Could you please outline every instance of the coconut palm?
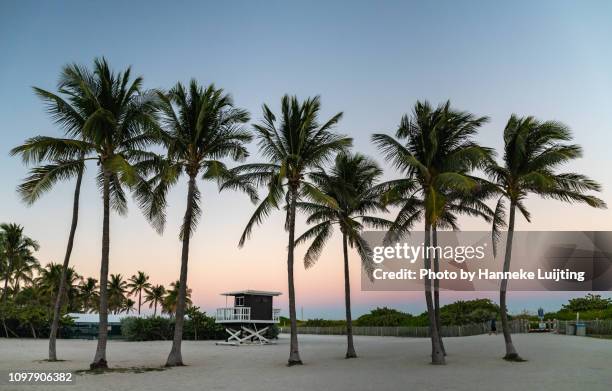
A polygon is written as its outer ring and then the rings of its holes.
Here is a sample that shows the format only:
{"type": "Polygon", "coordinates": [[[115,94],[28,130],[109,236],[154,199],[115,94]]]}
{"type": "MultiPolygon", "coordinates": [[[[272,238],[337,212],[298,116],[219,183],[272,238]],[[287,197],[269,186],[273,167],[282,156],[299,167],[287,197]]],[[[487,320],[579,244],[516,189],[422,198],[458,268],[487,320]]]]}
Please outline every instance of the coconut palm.
{"type": "Polygon", "coordinates": [[[147,209],[147,215],[155,227],[161,232],[165,223],[166,194],[170,187],[177,183],[178,178],[184,173],[188,179],[187,188],[187,201],[183,222],[179,236],[182,241],[181,263],[179,282],[183,289],[179,292],[172,348],[168,356],[166,366],[183,366],[181,349],[186,301],[186,293],[190,238],[196,228],[201,212],[200,205],[201,197],[197,183],[197,179],[221,181],[228,178],[230,172],[220,160],[227,157],[239,161],[249,156],[245,145],[253,137],[241,127],[250,119],[247,110],[236,108],[230,95],[212,85],[204,88],[198,85],[197,80],[192,80],[187,88],[178,82],[167,94],[158,91],[159,107],[161,115],[161,140],[166,149],[167,155],[163,161],[158,162],[156,175],[141,188],[139,198],[141,205],[147,209]]]}
{"type": "Polygon", "coordinates": [[[33,255],[29,254],[25,254],[23,257],[19,257],[18,261],[13,266],[12,279],[13,289],[13,293],[16,294],[19,292],[21,282],[27,284],[33,282],[34,274],[40,266],[37,260],[33,255]]]}
{"type": "MultiPolygon", "coordinates": [[[[176,313],[178,308],[179,297],[181,290],[181,284],[178,280],[170,284],[171,289],[167,290],[162,303],[162,311],[172,316],[176,317],[176,313]]],[[[192,290],[188,288],[184,290],[185,292],[185,302],[188,306],[192,304],[191,298],[191,294],[192,290]]]]}
{"type": "Polygon", "coordinates": [[[83,312],[93,312],[98,310],[99,299],[98,284],[97,280],[95,278],[89,277],[86,280],[82,281],[78,288],[78,293],[82,307],[83,312]]]}
{"type": "Polygon", "coordinates": [[[145,272],[139,271],[135,275],[131,276],[128,282],[127,288],[129,289],[129,293],[132,295],[138,294],[138,316],[141,312],[142,298],[142,292],[151,287],[151,285],[148,281],[149,277],[145,272]]]}
{"type": "Polygon", "coordinates": [[[297,207],[309,214],[307,222],[314,225],[295,240],[296,245],[313,239],[304,257],[304,264],[306,268],[312,267],[321,253],[323,248],[332,236],[334,226],[337,225],[342,235],[347,341],[346,359],[357,357],[353,341],[351,308],[348,246],[355,248],[360,256],[364,269],[371,273],[372,267],[371,250],[368,244],[361,236],[361,232],[365,227],[382,228],[389,228],[392,222],[369,214],[386,211],[380,200],[380,189],[374,186],[383,172],[374,161],[360,154],[339,153],[335,160],[335,164],[329,171],[322,168],[309,174],[310,181],[328,198],[334,200],[335,206],[331,206],[327,200],[321,202],[316,198],[309,202],[303,201],[297,203],[297,207]]]}
{"type": "MultiPolygon", "coordinates": [[[[437,222],[431,228],[431,241],[434,248],[438,247],[438,231],[446,229],[459,230],[458,215],[462,214],[481,218],[488,222],[493,221],[494,211],[484,202],[497,193],[494,186],[481,178],[471,177],[478,184],[471,192],[453,191],[448,192],[444,195],[446,200],[437,222]]],[[[425,204],[423,198],[415,195],[414,191],[404,192],[388,192],[384,194],[385,204],[392,205],[400,207],[400,213],[389,231],[390,236],[408,233],[417,222],[423,219],[425,204]]],[[[434,310],[436,327],[439,334],[441,329],[439,290],[439,279],[433,279],[433,294],[434,310]]],[[[435,252],[433,260],[433,269],[436,274],[439,270],[439,253],[435,252]]],[[[440,341],[442,352],[446,355],[443,340],[440,333],[440,341]]],[[[385,183],[380,186],[386,187],[390,184],[385,183]]]]}
{"type": "Polygon", "coordinates": [[[126,298],[123,303],[119,312],[118,313],[124,312],[123,313],[129,314],[135,311],[135,307],[136,303],[135,301],[129,298],[126,298]]]}
{"type": "MultiPolygon", "coordinates": [[[[404,115],[396,132],[396,138],[385,134],[373,134],[372,139],[387,160],[406,177],[388,183],[389,189],[387,196],[391,198],[398,194],[413,194],[407,198],[420,197],[423,201],[423,217],[425,228],[424,247],[429,247],[431,243],[431,231],[445,212],[448,192],[459,192],[468,193],[476,187],[476,182],[468,174],[470,170],[479,166],[491,152],[475,143],[473,137],[481,125],[487,121],[487,117],[476,117],[470,113],[451,109],[449,101],[433,109],[428,102],[417,102],[411,116],[404,115]]],[[[430,333],[432,344],[432,364],[445,364],[440,334],[436,325],[434,304],[431,292],[431,280],[426,278],[424,282],[430,333]]],[[[404,210],[414,207],[408,202],[400,211],[390,231],[402,236],[412,223],[404,210]]],[[[424,259],[424,267],[431,270],[431,261],[428,251],[424,259]]]]}
{"type": "Polygon", "coordinates": [[[39,273],[35,281],[39,291],[44,297],[49,298],[50,305],[53,306],[57,301],[57,295],[59,291],[59,287],[63,277],[66,287],[61,291],[64,296],[61,300],[62,303],[66,304],[69,310],[76,310],[78,307],[77,303],[79,294],[78,288],[78,284],[83,278],[78,274],[73,267],[68,267],[64,276],[63,264],[53,263],[49,263],[45,267],[40,268],[39,273]]]}
{"type": "Polygon", "coordinates": [[[154,316],[156,316],[158,303],[162,303],[164,298],[166,294],[166,288],[162,285],[154,285],[145,290],[145,299],[144,304],[149,303],[149,308],[154,307],[154,316]]]}
{"type": "Polygon", "coordinates": [[[128,290],[128,286],[126,282],[121,274],[111,274],[108,283],[108,305],[109,311],[113,312],[114,314],[118,314],[123,309],[124,303],[126,300],[126,294],[128,290]]]}
{"type": "Polygon", "coordinates": [[[260,152],[268,159],[268,163],[256,164],[247,164],[236,168],[232,172],[235,176],[224,184],[223,188],[238,188],[249,191],[245,184],[253,186],[268,185],[268,194],[257,207],[240,238],[239,245],[243,246],[254,226],[259,224],[269,215],[272,210],[278,208],[285,200],[286,220],[285,227],[289,235],[287,257],[289,308],[291,335],[289,365],[301,364],[298,345],[295,300],[294,277],[293,272],[294,258],[296,209],[298,201],[307,194],[312,198],[322,201],[327,200],[331,206],[336,206],[332,200],[317,190],[315,186],[304,179],[310,170],[314,169],[332,158],[334,154],[351,146],[353,139],[335,134],[331,130],[342,117],[342,113],[337,114],[323,124],[319,124],[320,98],[316,97],[299,102],[297,98],[286,95],[281,99],[281,116],[278,120],[267,105],[263,105],[263,122],[253,126],[259,142],[260,152]]]}
{"type": "MultiPolygon", "coordinates": [[[[591,191],[600,191],[602,186],[582,174],[558,172],[559,167],[574,159],[581,157],[583,151],[579,145],[570,144],[572,138],[570,130],[566,125],[555,121],[540,121],[531,116],[523,117],[512,115],[508,121],[504,130],[504,143],[503,166],[491,161],[486,170],[502,194],[497,203],[495,211],[498,220],[505,216],[505,199],[509,202],[509,216],[503,271],[508,272],[510,268],[516,209],[518,209],[526,220],[530,222],[530,214],[525,205],[526,198],[530,194],[571,203],[583,203],[596,208],[606,208],[605,203],[600,199],[587,193],[591,191]]],[[[507,279],[502,279],[500,286],[500,309],[506,352],[504,359],[517,362],[522,360],[513,344],[509,328],[506,303],[507,279]]],[[[497,223],[492,230],[494,243],[498,240],[501,234],[497,223]]]]}
{"type": "Polygon", "coordinates": [[[83,89],[70,88],[70,84],[74,85],[74,75],[81,71],[73,65],[64,67],[58,85],[58,94],[39,88],[33,88],[36,95],[43,100],[49,113],[57,125],[61,127],[65,134],[63,139],[42,136],[31,138],[24,144],[15,148],[11,151],[11,155],[21,155],[25,164],[42,164],[31,169],[30,174],[18,188],[18,192],[25,203],[31,205],[45,192],[49,190],[57,183],[75,178],[75,185],[71,223],[63,264],[63,271],[57,293],[53,294],[57,298],[55,303],[49,341],[49,361],[57,361],[56,348],[56,339],[60,317],[60,310],[66,282],[66,275],[69,265],[77,227],[81,185],[85,167],[85,157],[87,153],[92,151],[89,144],[80,142],[83,138],[83,128],[89,115],[93,113],[91,103],[83,89]]]}
{"type": "MultiPolygon", "coordinates": [[[[38,251],[39,247],[38,243],[24,234],[22,226],[12,223],[2,223],[0,226],[0,248],[2,251],[0,258],[5,260],[5,264],[3,277],[4,281],[4,287],[2,293],[2,301],[3,307],[6,307],[8,296],[8,287],[14,272],[14,267],[27,259],[32,259],[34,251],[38,251]]],[[[5,321],[5,317],[3,313],[2,319],[6,337],[8,338],[8,330],[5,321]]]]}

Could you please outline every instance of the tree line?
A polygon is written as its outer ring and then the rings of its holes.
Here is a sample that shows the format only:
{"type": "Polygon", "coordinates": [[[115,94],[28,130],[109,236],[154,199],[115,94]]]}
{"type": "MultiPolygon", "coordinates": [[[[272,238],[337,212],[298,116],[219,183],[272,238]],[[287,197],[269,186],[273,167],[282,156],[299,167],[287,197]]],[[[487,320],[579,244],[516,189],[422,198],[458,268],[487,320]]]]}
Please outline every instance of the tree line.
{"type": "MultiPolygon", "coordinates": [[[[2,300],[0,304],[3,332],[5,337],[20,336],[18,329],[28,328],[32,337],[36,338],[43,334],[48,334],[54,308],[56,296],[62,279],[63,269],[61,264],[51,262],[42,267],[33,252],[39,248],[37,242],[25,235],[22,227],[16,224],[2,223],[0,227],[0,281],[3,281],[2,300]]],[[[160,313],[174,317],[178,299],[179,281],[171,282],[168,288],[160,284],[151,284],[146,273],[140,271],[126,279],[120,274],[111,274],[107,284],[108,300],[108,311],[113,314],[140,314],[143,306],[153,309],[153,317],[160,313]]],[[[72,313],[97,313],[99,309],[99,287],[98,280],[92,277],[85,277],[77,273],[74,267],[68,267],[66,271],[60,315],[60,324],[69,325],[72,321],[65,314],[72,313]]],[[[187,289],[186,305],[191,306],[191,290],[187,289]]]]}
{"type": "MultiPolygon", "coordinates": [[[[77,225],[81,181],[90,162],[95,163],[95,178],[102,199],[103,213],[99,300],[100,328],[92,368],[105,368],[109,298],[108,286],[111,212],[124,215],[127,210],[127,192],[131,192],[145,216],[159,233],[164,230],[167,191],[183,176],[187,178],[186,207],[179,235],[182,245],[173,344],[165,365],[183,365],[181,343],[186,305],[189,246],[201,214],[201,198],[198,181],[217,181],[220,190],[237,190],[247,194],[256,207],[237,244],[242,247],[250,237],[254,227],[262,223],[275,209],[284,212],[287,235],[287,272],[291,337],[288,365],[301,364],[297,332],[294,279],[295,246],[308,243],[303,265],[312,266],[337,227],[342,237],[347,335],[347,358],[357,357],[352,337],[348,248],[355,248],[366,271],[372,269],[371,250],[360,234],[366,228],[387,230],[389,238],[399,238],[422,223],[425,246],[436,246],[438,230],[459,229],[459,215],[477,216],[490,223],[494,244],[506,230],[503,271],[509,271],[516,211],[530,221],[526,200],[529,194],[603,209],[605,203],[590,193],[600,191],[600,185],[582,174],[559,172],[566,163],[581,156],[581,147],[573,143],[570,129],[562,123],[512,115],[503,130],[504,151],[499,161],[494,150],[477,143],[476,134],[489,118],[453,108],[449,101],[434,107],[426,101],[417,101],[410,114],[403,115],[394,134],[372,134],[372,141],[386,161],[401,174],[399,178],[382,183],[382,170],[373,159],[351,150],[353,138],[334,132],[343,115],[341,111],[325,120],[320,119],[321,102],[319,96],[300,101],[296,96],[282,96],[278,115],[265,103],[262,107],[262,120],[248,128],[249,112],[235,106],[231,96],[213,85],[201,86],[193,79],[187,86],[179,82],[169,90],[144,88],[142,77],[132,77],[131,68],[115,73],[104,58],[95,60],[92,69],[74,63],[63,67],[56,94],[36,87],[34,91],[46,104],[48,113],[64,133],[63,137],[35,136],[11,151],[33,168],[18,190],[25,202],[32,203],[59,181],[75,179],[71,228],[62,269],[67,271],[77,225]],[[262,161],[229,167],[227,161],[242,163],[249,155],[245,145],[256,139],[262,161]],[[309,229],[296,237],[296,218],[305,214],[309,229]],[[382,216],[395,206],[400,210],[392,220],[382,216]]],[[[426,279],[424,292],[432,345],[432,364],[445,364],[445,349],[440,333],[439,281],[426,279]]],[[[500,292],[500,308],[507,360],[522,360],[513,344],[508,325],[506,296],[507,282],[503,280],[500,292]]],[[[56,300],[49,346],[49,360],[56,360],[55,341],[66,277],[63,272],[56,300]]],[[[424,258],[424,267],[439,270],[439,259],[424,258]]]]}

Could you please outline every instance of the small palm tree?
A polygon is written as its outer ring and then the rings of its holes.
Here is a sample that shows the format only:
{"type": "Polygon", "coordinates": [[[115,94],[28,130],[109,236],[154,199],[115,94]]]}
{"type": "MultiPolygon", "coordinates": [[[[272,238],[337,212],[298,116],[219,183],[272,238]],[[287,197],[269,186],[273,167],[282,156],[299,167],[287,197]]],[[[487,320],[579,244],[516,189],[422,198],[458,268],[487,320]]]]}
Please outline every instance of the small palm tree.
{"type": "Polygon", "coordinates": [[[190,239],[196,228],[201,212],[200,205],[201,197],[197,183],[197,179],[221,181],[228,178],[230,172],[220,160],[227,157],[239,161],[244,159],[249,155],[245,146],[253,137],[241,127],[249,120],[248,112],[240,108],[236,108],[230,95],[212,85],[205,88],[198,85],[197,81],[192,80],[186,89],[180,82],[166,94],[158,91],[159,107],[161,114],[161,140],[167,151],[167,157],[157,163],[158,174],[143,186],[139,194],[140,204],[146,207],[148,217],[159,231],[163,231],[165,220],[166,194],[170,187],[176,183],[182,173],[188,177],[187,190],[187,202],[183,222],[179,236],[182,241],[181,263],[179,280],[182,291],[178,292],[173,342],[166,364],[168,366],[178,366],[183,365],[181,349],[186,301],[186,290],[190,239]]]}
{"type": "MultiPolygon", "coordinates": [[[[177,317],[176,316],[179,300],[179,296],[181,289],[181,284],[178,280],[170,284],[171,289],[167,290],[165,295],[163,299],[162,307],[163,311],[171,316],[177,317]]],[[[192,304],[191,298],[191,294],[192,290],[188,288],[185,291],[185,301],[188,306],[192,304]]]]}
{"type": "Polygon", "coordinates": [[[86,280],[82,281],[78,288],[79,296],[81,302],[82,308],[84,312],[94,312],[98,310],[99,297],[98,284],[97,280],[89,276],[86,280]]]}
{"type": "MultiPolygon", "coordinates": [[[[448,194],[457,192],[468,193],[476,187],[476,182],[467,173],[481,164],[492,152],[480,146],[473,141],[473,137],[481,125],[487,121],[487,117],[476,117],[470,113],[451,109],[449,101],[434,109],[428,102],[417,102],[413,110],[412,116],[404,115],[396,132],[396,138],[385,134],[375,134],[372,138],[387,160],[403,173],[406,177],[387,183],[390,189],[386,197],[411,194],[409,203],[405,204],[403,209],[412,207],[411,202],[414,197],[420,197],[423,201],[423,218],[425,226],[424,247],[429,247],[431,243],[431,232],[445,214],[448,194]]],[[[436,321],[434,304],[431,292],[431,279],[425,278],[425,293],[432,346],[432,364],[445,364],[444,352],[436,321]]],[[[413,222],[408,221],[404,209],[400,211],[390,232],[400,236],[404,234],[413,222]]],[[[431,260],[428,253],[424,258],[424,267],[431,270],[431,260]]]]}
{"type": "Polygon", "coordinates": [[[335,134],[331,130],[342,117],[342,113],[337,114],[323,124],[319,124],[320,97],[310,98],[300,103],[297,98],[286,95],[281,99],[281,116],[278,120],[267,105],[263,105],[263,122],[253,126],[258,139],[260,152],[268,159],[268,163],[243,165],[233,170],[234,177],[225,182],[223,188],[236,188],[250,191],[251,186],[268,185],[268,194],[257,207],[240,238],[239,245],[243,246],[250,235],[254,226],[260,223],[285,200],[286,220],[285,226],[289,234],[287,259],[289,308],[291,334],[290,351],[288,365],[302,364],[299,352],[297,334],[297,323],[295,303],[294,272],[294,257],[296,210],[298,201],[307,194],[312,198],[329,202],[330,206],[335,206],[334,202],[305,180],[305,176],[312,170],[329,160],[336,154],[351,146],[353,139],[335,134]]]}
{"type": "Polygon", "coordinates": [[[145,290],[145,299],[144,304],[149,303],[149,308],[154,307],[154,316],[156,316],[157,312],[158,303],[162,303],[164,298],[166,294],[166,288],[162,285],[154,285],[145,290]]]}
{"type": "Polygon", "coordinates": [[[383,172],[374,161],[360,154],[339,153],[335,160],[335,165],[329,170],[319,169],[309,175],[310,180],[325,196],[334,201],[335,206],[331,206],[327,200],[322,202],[316,198],[309,202],[299,202],[296,207],[305,211],[309,216],[306,221],[310,224],[317,224],[305,232],[294,242],[297,244],[313,239],[304,257],[304,264],[306,268],[313,266],[333,232],[333,226],[337,225],[342,233],[346,318],[347,342],[346,358],[352,358],[357,357],[353,341],[350,290],[350,282],[348,246],[356,248],[360,256],[364,269],[370,272],[373,268],[370,248],[366,241],[361,237],[361,231],[366,227],[387,228],[391,225],[390,221],[370,215],[372,213],[386,211],[380,200],[380,189],[374,186],[383,172]]]}
{"type": "Polygon", "coordinates": [[[123,303],[120,312],[119,310],[120,313],[123,312],[127,314],[131,314],[130,313],[135,311],[135,306],[136,302],[134,300],[127,298],[125,299],[123,303]]]}
{"type": "Polygon", "coordinates": [[[34,274],[40,266],[36,258],[32,255],[25,254],[23,257],[19,257],[16,264],[13,265],[13,274],[12,278],[13,290],[14,294],[18,294],[20,287],[20,283],[24,283],[27,284],[32,282],[34,274]]]}
{"type": "Polygon", "coordinates": [[[142,314],[141,313],[142,297],[142,292],[151,287],[151,285],[148,281],[149,277],[145,272],[139,271],[135,275],[131,276],[128,282],[127,288],[129,289],[129,293],[132,295],[138,294],[138,315],[142,314]]]}
{"type": "Polygon", "coordinates": [[[66,287],[61,294],[65,297],[61,298],[61,302],[67,305],[67,308],[75,308],[78,297],[78,292],[77,288],[78,284],[82,279],[73,267],[66,268],[66,276],[63,277],[64,272],[62,264],[52,263],[48,263],[44,268],[40,268],[38,276],[35,280],[39,293],[50,300],[50,305],[53,306],[57,301],[56,295],[58,294],[62,278],[65,278],[66,287]]]}
{"type": "MultiPolygon", "coordinates": [[[[503,165],[499,165],[492,159],[486,170],[501,193],[495,209],[496,222],[502,221],[505,214],[504,198],[509,201],[509,217],[503,271],[508,272],[510,268],[516,209],[530,222],[530,215],[524,203],[530,193],[543,197],[570,203],[583,203],[596,208],[606,208],[604,201],[587,193],[591,191],[600,191],[601,187],[598,183],[581,174],[573,173],[558,173],[558,168],[571,160],[581,157],[583,151],[579,145],[569,143],[572,139],[570,129],[563,124],[555,121],[540,121],[531,116],[522,118],[512,114],[504,130],[504,146],[503,165]]],[[[500,309],[506,352],[504,359],[511,361],[523,361],[512,342],[508,321],[506,301],[507,279],[502,279],[500,287],[500,309]]],[[[496,243],[501,234],[499,230],[501,224],[493,224],[493,239],[496,243]]]]}
{"type": "MultiPolygon", "coordinates": [[[[4,282],[4,287],[2,293],[2,302],[5,309],[8,296],[8,286],[13,277],[14,267],[27,259],[32,259],[34,251],[38,251],[39,247],[38,243],[34,240],[24,235],[22,226],[12,223],[2,223],[0,226],[0,248],[2,251],[0,258],[5,259],[5,271],[3,276],[4,282]]],[[[2,319],[6,337],[9,338],[8,329],[6,325],[4,313],[2,319]]]]}
{"type": "Polygon", "coordinates": [[[128,290],[127,282],[123,278],[122,274],[111,274],[108,283],[108,304],[109,310],[115,314],[119,313],[122,309],[126,298],[126,294],[128,290]]]}

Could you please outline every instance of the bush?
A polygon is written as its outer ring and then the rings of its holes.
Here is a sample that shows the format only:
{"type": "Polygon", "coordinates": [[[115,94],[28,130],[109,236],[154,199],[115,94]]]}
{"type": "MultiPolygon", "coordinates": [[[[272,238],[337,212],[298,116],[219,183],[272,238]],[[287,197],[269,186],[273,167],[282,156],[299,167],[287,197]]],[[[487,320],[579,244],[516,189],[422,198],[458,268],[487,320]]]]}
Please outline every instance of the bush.
{"type": "MultiPolygon", "coordinates": [[[[172,318],[156,317],[143,318],[135,317],[128,317],[121,320],[121,332],[123,337],[130,341],[172,340],[174,333],[174,328],[175,320],[172,318]]],[[[183,331],[183,340],[220,340],[225,338],[226,334],[222,325],[216,324],[214,319],[207,316],[202,312],[197,315],[191,312],[191,319],[185,319],[183,331]]]]}

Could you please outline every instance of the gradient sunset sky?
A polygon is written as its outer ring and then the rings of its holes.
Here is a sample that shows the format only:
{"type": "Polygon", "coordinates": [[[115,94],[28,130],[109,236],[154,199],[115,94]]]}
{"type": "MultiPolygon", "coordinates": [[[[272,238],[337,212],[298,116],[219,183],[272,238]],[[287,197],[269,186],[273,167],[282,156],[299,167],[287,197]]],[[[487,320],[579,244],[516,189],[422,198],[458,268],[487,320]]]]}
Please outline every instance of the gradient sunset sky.
{"type": "MultiPolygon", "coordinates": [[[[28,170],[7,151],[33,135],[62,135],[32,92],[31,85],[54,90],[61,67],[70,61],[90,66],[95,56],[105,56],[117,71],[131,65],[135,74],[144,76],[145,86],[166,88],[194,77],[202,84],[214,83],[233,95],[236,105],[250,110],[253,122],[259,121],[264,101],[277,111],[283,93],[295,94],[302,98],[321,94],[324,119],[342,110],[345,115],[337,130],[353,137],[355,149],[384,162],[369,140],[373,132],[394,132],[402,114],[409,112],[417,99],[426,99],[436,104],[449,98],[454,107],[492,117],[477,139],[499,150],[503,126],[511,113],[561,121],[572,127],[576,142],[584,146],[584,158],[572,164],[571,169],[591,176],[605,186],[601,198],[612,205],[612,50],[612,3],[604,1],[521,1],[505,2],[475,1],[397,2],[393,1],[301,2],[278,1],[188,2],[21,2],[0,2],[0,178],[0,221],[24,224],[26,234],[40,241],[39,261],[44,264],[63,260],[71,210],[73,182],[61,184],[30,208],[20,202],[15,189],[28,170]]],[[[256,230],[243,249],[237,248],[238,239],[254,207],[245,195],[231,192],[219,194],[214,184],[201,185],[203,214],[191,246],[189,280],[195,303],[208,311],[225,303],[219,292],[244,288],[286,291],[286,236],[279,211],[256,230]]],[[[111,271],[128,277],[140,269],[150,274],[152,282],[166,284],[178,279],[180,250],[178,231],[185,205],[186,185],[183,181],[170,193],[167,230],[162,237],[155,233],[132,202],[128,217],[111,216],[111,271]]],[[[342,318],[343,310],[341,248],[338,236],[329,244],[315,268],[305,271],[298,262],[296,276],[297,304],[307,318],[342,318]]],[[[96,166],[89,167],[84,183],[79,224],[72,260],[80,274],[99,278],[102,203],[93,179],[96,166]]],[[[612,212],[530,198],[527,204],[533,216],[531,225],[519,218],[518,230],[612,230],[612,212]]],[[[360,292],[358,260],[352,253],[353,311],[357,316],[376,306],[388,306],[414,312],[424,311],[423,293],[360,292]]],[[[545,309],[554,310],[575,293],[511,293],[510,311],[545,309]]],[[[444,304],[459,298],[496,297],[492,294],[442,293],[444,304]]],[[[487,230],[486,223],[462,218],[463,230],[487,230]]],[[[250,162],[262,160],[252,144],[250,162]]],[[[278,301],[286,315],[286,293],[278,301]]],[[[386,179],[396,177],[392,170],[386,169],[386,179]]]]}

